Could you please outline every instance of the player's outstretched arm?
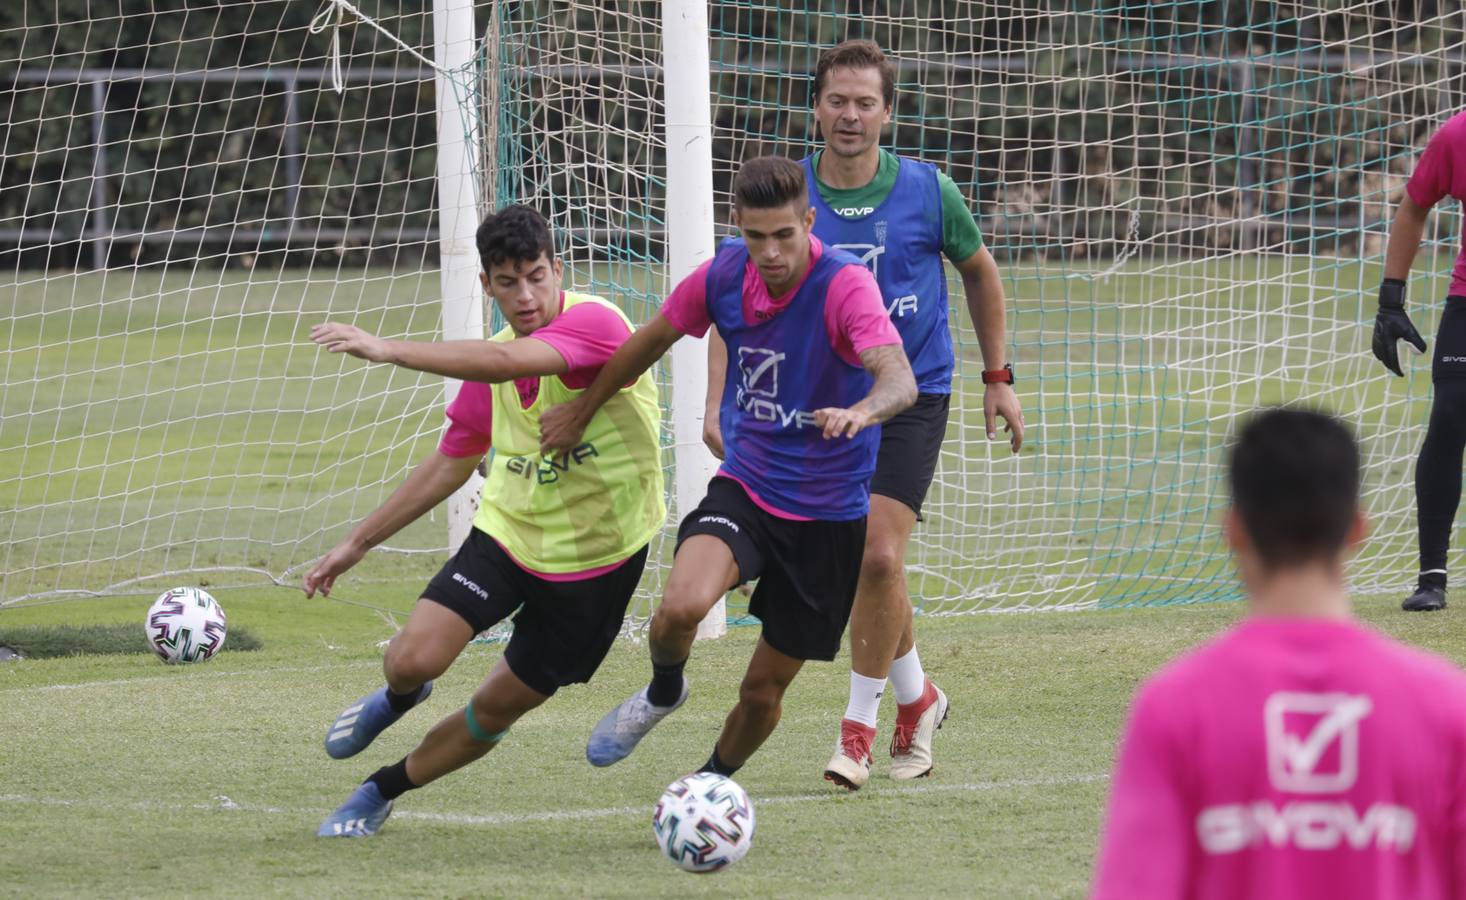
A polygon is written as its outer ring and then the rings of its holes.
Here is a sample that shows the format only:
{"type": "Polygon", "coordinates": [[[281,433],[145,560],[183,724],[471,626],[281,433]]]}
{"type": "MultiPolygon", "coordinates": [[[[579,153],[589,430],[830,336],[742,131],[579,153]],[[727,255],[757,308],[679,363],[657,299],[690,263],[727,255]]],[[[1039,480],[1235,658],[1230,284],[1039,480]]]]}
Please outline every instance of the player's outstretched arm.
{"type": "Polygon", "coordinates": [[[904,349],[899,343],[868,348],[859,354],[862,364],[874,377],[875,381],[867,396],[850,408],[824,408],[814,411],[815,422],[823,429],[824,437],[828,439],[840,436],[853,437],[863,429],[882,423],[913,404],[917,398],[916,382],[904,349]]]}
{"type": "MultiPolygon", "coordinates": [[[[973,323],[985,370],[1002,370],[1006,363],[1006,303],[1000,275],[996,262],[986,246],[980,246],[971,256],[956,265],[962,279],[966,303],[973,323]]],[[[1022,444],[1024,425],[1020,403],[1011,383],[992,383],[985,386],[983,406],[988,440],[997,439],[996,421],[999,416],[1004,420],[1004,431],[1008,432],[1012,451],[1017,454],[1022,444]]]]}
{"type": "Polygon", "coordinates": [[[307,598],[319,591],[328,596],[337,577],[359,562],[368,550],[390,537],[444,500],[465,483],[479,462],[479,457],[450,457],[435,449],[432,454],[420,462],[386,501],[353,529],[350,534],[311,568],[302,581],[307,598]]]}
{"type": "Polygon", "coordinates": [[[621,388],[638,378],[658,360],[683,334],[661,313],[638,329],[622,344],[605,364],[591,385],[573,401],[550,408],[540,415],[541,453],[565,452],[577,446],[593,414],[621,388]]]}
{"type": "Polygon", "coordinates": [[[1420,246],[1429,209],[1414,202],[1407,192],[1402,198],[1391,226],[1386,251],[1384,278],[1379,289],[1377,314],[1372,339],[1372,352],[1388,370],[1398,376],[1404,376],[1398,361],[1398,340],[1403,339],[1417,352],[1424,353],[1426,344],[1404,310],[1405,289],[1411,266],[1420,246]]]}
{"type": "Polygon", "coordinates": [[[475,382],[498,383],[525,377],[555,375],[568,371],[568,365],[563,356],[546,342],[527,337],[506,341],[463,340],[439,342],[382,339],[352,324],[327,322],[312,327],[309,337],[332,353],[344,353],[372,362],[383,362],[414,370],[475,382]]]}
{"type": "Polygon", "coordinates": [[[727,351],[726,345],[715,329],[710,329],[708,336],[708,359],[707,392],[705,404],[705,416],[703,428],[703,440],[713,454],[720,460],[724,458],[724,449],[722,439],[720,416],[721,401],[726,379],[727,351]]]}

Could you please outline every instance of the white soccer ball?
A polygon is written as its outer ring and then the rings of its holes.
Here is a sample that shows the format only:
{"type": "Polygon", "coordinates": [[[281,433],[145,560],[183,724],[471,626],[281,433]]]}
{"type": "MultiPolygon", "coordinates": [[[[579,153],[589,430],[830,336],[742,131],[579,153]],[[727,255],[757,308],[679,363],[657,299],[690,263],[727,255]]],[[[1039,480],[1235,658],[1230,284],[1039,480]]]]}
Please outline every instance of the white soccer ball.
{"type": "Polygon", "coordinates": [[[714,872],[740,860],[749,850],[755,826],[754,809],[745,790],[728,777],[701,771],[679,778],[666,789],[656,807],[652,821],[655,838],[660,849],[682,869],[697,873],[714,872]]]}
{"type": "Polygon", "coordinates": [[[190,663],[211,659],[224,646],[227,628],[224,611],[214,597],[199,588],[179,586],[164,593],[150,606],[145,624],[145,631],[149,644],[157,655],[166,663],[190,663]]]}

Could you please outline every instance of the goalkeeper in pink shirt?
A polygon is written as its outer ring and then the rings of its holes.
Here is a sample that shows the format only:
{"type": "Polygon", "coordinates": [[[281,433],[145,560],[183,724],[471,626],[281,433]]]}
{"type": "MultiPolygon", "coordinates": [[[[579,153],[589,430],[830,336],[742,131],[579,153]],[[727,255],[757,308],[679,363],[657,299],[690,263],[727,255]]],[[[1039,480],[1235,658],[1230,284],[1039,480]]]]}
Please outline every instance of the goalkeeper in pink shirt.
{"type": "Polygon", "coordinates": [[[1466,675],[1446,661],[1378,634],[1353,620],[1344,575],[1345,561],[1366,535],[1365,519],[1359,507],[1360,455],[1352,433],[1336,419],[1314,412],[1273,409],[1259,414],[1243,428],[1230,453],[1231,506],[1222,525],[1252,606],[1245,621],[1162,669],[1138,689],[1119,750],[1092,895],[1097,900],[1249,898],[1466,898],[1466,675]]]}
{"type": "MultiPolygon", "coordinates": [[[[1462,491],[1462,461],[1466,446],[1466,241],[1464,237],[1439,321],[1431,363],[1433,398],[1426,434],[1417,459],[1415,479],[1419,566],[1415,591],[1401,603],[1405,611],[1435,611],[1446,607],[1447,561],[1450,538],[1462,491]]],[[[1405,311],[1406,286],[1430,210],[1445,197],[1466,201],[1466,111],[1453,116],[1434,133],[1416,164],[1391,223],[1372,341],[1372,352],[1392,374],[1403,376],[1397,349],[1401,341],[1418,353],[1426,353],[1427,345],[1405,311]]]]}

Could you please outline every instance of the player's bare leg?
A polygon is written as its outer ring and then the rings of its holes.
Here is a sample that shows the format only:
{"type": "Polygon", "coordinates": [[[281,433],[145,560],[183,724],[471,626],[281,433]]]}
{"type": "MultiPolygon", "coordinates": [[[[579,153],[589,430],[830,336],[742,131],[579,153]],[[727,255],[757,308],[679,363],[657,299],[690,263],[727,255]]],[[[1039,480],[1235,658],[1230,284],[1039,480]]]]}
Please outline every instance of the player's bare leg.
{"type": "Polygon", "coordinates": [[[880,494],[872,494],[860,574],[849,627],[853,671],[867,678],[886,680],[903,641],[908,652],[913,644],[912,611],[906,579],[905,558],[911,534],[916,522],[916,513],[906,504],[880,494]]]}
{"type": "Polygon", "coordinates": [[[473,629],[459,614],[436,602],[423,598],[418,601],[404,628],[391,640],[384,656],[383,668],[387,686],[362,698],[342,711],[327,731],[325,745],[328,755],[338,759],[350,757],[364,749],[387,727],[394,723],[409,709],[426,699],[431,692],[433,680],[445,672],[474,635],[473,629]]]}
{"type": "Polygon", "coordinates": [[[695,534],[687,538],[678,549],[660,605],[652,617],[648,643],[654,671],[652,682],[610,712],[595,726],[587,745],[587,758],[594,766],[609,766],[630,754],[642,737],[664,717],[685,702],[689,687],[683,673],[700,622],[739,578],[738,566],[727,544],[712,535],[695,534]]]}
{"type": "Polygon", "coordinates": [[[397,797],[408,790],[423,786],[484,756],[498,745],[513,724],[526,713],[543,703],[548,697],[524,684],[501,657],[465,708],[449,715],[432,728],[417,747],[396,765],[384,767],[357,788],[344,804],[332,813],[320,827],[317,835],[327,837],[356,837],[373,835],[386,820],[397,797]]]}
{"type": "Polygon", "coordinates": [[[738,566],[728,545],[716,537],[704,534],[694,534],[686,539],[677,552],[661,603],[653,616],[649,630],[649,648],[654,664],[672,664],[686,660],[690,653],[699,625],[714,605],[737,583],[739,576],[738,566]]]}
{"type": "Polygon", "coordinates": [[[468,706],[447,716],[432,728],[417,747],[406,758],[406,774],[414,786],[422,786],[480,758],[495,748],[513,724],[521,717],[550,698],[528,686],[514,674],[502,656],[475,692],[468,706]]]}
{"type": "Polygon", "coordinates": [[[803,661],[789,656],[775,649],[761,638],[757,645],[740,688],[738,702],[729,714],[715,748],[716,759],[731,770],[741,767],[766,740],[780,721],[784,693],[803,665],[803,661]]]}
{"type": "Polygon", "coordinates": [[[892,677],[898,696],[897,735],[892,745],[893,777],[911,777],[931,771],[930,729],[924,731],[910,727],[932,704],[927,683],[914,647],[913,613],[908,592],[904,560],[917,515],[908,505],[885,495],[872,494],[861,572],[849,628],[852,659],[851,691],[837,748],[825,770],[825,778],[851,790],[858,790],[868,779],[879,705],[888,677],[892,677]],[[913,771],[912,746],[914,737],[918,766],[923,758],[926,766],[919,774],[913,771]]]}

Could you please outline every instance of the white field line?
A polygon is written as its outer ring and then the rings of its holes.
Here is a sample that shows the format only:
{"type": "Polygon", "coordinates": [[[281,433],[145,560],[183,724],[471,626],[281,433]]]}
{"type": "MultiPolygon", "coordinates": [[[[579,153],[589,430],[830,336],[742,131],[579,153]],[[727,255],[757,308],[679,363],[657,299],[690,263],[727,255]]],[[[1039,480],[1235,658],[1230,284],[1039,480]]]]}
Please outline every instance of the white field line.
{"type": "MultiPolygon", "coordinates": [[[[878,800],[932,794],[1001,792],[1029,788],[1063,787],[1108,781],[1107,774],[1083,774],[1060,777],[983,782],[951,783],[929,782],[917,785],[879,788],[855,795],[835,791],[753,797],[756,806],[829,802],[873,802],[878,800]]],[[[142,801],[120,802],[97,799],[69,799],[0,793],[0,804],[96,809],[122,809],[144,812],[224,811],[314,818],[328,810],[279,807],[238,803],[224,796],[215,797],[213,803],[171,804],[142,801]]],[[[480,815],[404,811],[396,812],[393,818],[466,826],[498,826],[558,821],[650,816],[652,803],[641,806],[626,806],[480,815]]]]}

